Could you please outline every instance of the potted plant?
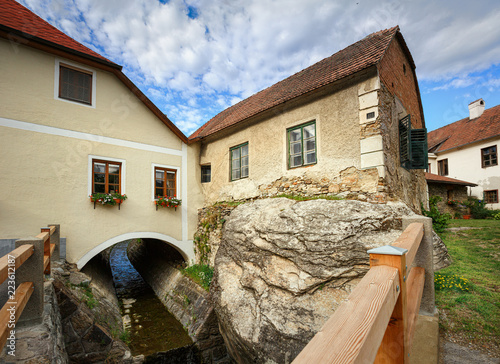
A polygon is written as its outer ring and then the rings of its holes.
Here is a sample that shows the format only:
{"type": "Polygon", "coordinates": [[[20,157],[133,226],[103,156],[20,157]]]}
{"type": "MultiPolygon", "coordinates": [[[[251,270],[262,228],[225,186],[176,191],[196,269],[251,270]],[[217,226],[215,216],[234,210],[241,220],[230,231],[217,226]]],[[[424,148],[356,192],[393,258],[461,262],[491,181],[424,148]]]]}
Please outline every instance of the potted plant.
{"type": "Polygon", "coordinates": [[[168,207],[172,208],[172,207],[176,210],[177,207],[181,205],[181,199],[179,199],[174,196],[175,197],[161,196],[157,196],[155,202],[157,211],[159,206],[160,207],[168,207]]]}
{"type": "Polygon", "coordinates": [[[93,193],[93,194],[89,196],[92,203],[93,201],[94,205],[94,210],[97,202],[103,205],[111,205],[113,206],[118,204],[119,209],[122,202],[127,199],[127,198],[126,194],[122,195],[118,193],[93,193]]]}

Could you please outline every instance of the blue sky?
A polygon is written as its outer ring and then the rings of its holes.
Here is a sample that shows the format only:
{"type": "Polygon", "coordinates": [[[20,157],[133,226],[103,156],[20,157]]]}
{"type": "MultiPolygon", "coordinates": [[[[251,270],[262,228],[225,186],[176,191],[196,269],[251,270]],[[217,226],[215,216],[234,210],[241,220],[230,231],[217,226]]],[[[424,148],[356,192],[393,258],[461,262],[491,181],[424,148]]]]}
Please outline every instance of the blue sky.
{"type": "Polygon", "coordinates": [[[168,0],[17,0],[67,34],[122,66],[125,74],[188,136],[216,114],[235,103],[340,50],[373,32],[399,25],[415,61],[427,127],[429,131],[468,116],[467,104],[479,98],[484,98],[487,108],[500,104],[500,6],[497,0],[410,0],[353,0],[168,0]]]}

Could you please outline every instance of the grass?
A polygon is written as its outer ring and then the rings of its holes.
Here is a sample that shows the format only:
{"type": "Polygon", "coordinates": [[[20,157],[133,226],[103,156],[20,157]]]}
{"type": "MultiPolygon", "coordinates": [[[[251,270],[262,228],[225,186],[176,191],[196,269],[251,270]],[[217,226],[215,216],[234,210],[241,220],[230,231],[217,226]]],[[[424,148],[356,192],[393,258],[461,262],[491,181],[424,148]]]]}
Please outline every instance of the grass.
{"type": "Polygon", "coordinates": [[[212,280],[214,271],[213,268],[206,264],[200,265],[201,264],[197,264],[181,269],[181,273],[189,278],[202,287],[208,292],[212,280]]]}
{"type": "Polygon", "coordinates": [[[476,229],[443,232],[442,237],[454,262],[448,267],[435,273],[436,304],[440,310],[440,326],[444,333],[448,334],[479,346],[498,350],[500,342],[500,222],[493,220],[450,220],[450,227],[472,227],[476,229]]]}

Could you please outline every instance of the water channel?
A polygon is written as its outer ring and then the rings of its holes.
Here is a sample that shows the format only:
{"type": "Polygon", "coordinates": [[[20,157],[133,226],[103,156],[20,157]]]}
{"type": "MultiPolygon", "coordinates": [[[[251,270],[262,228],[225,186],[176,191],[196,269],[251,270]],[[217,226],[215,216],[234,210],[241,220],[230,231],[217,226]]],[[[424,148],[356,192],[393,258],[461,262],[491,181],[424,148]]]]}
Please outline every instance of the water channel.
{"type": "Polygon", "coordinates": [[[111,252],[110,262],[116,293],[120,303],[124,326],[130,334],[130,342],[129,346],[134,356],[142,354],[146,356],[158,352],[162,352],[192,344],[192,340],[187,334],[182,326],[156,296],[153,290],[142,278],[129,261],[127,254],[127,248],[130,241],[126,241],[116,245],[111,252]]]}

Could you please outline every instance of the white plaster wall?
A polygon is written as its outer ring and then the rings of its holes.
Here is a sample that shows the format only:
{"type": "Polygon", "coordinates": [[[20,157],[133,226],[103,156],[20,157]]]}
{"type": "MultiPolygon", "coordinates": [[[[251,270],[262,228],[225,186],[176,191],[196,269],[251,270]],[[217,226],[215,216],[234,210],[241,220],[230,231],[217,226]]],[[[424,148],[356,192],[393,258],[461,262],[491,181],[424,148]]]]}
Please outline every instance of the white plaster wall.
{"type": "Polygon", "coordinates": [[[0,137],[0,152],[0,238],[7,239],[38,235],[41,227],[51,223],[61,224],[61,236],[67,238],[67,260],[76,263],[93,252],[106,248],[102,243],[115,241],[119,237],[138,237],[137,233],[167,237],[163,239],[182,250],[188,260],[194,259],[191,237],[196,229],[196,211],[199,198],[199,184],[193,183],[188,186],[188,178],[194,178],[194,171],[188,176],[188,166],[198,162],[196,151],[186,145],[112,74],[96,69],[96,104],[91,107],[54,99],[54,90],[56,57],[21,45],[14,46],[0,39],[0,137]],[[95,209],[89,198],[89,155],[123,160],[127,168],[122,183],[128,198],[121,207],[97,205],[95,209]],[[180,209],[156,209],[152,199],[153,177],[152,168],[154,164],[173,166],[179,170],[177,192],[184,202],[180,209]]]}
{"type": "MultiPolygon", "coordinates": [[[[484,168],[482,168],[481,157],[481,149],[496,145],[498,154],[500,143],[500,137],[489,141],[477,143],[469,146],[443,153],[439,153],[436,159],[429,159],[431,166],[431,172],[438,175],[438,161],[444,159],[448,158],[448,168],[449,172],[448,177],[455,178],[461,180],[478,184],[478,187],[472,187],[471,194],[483,200],[483,190],[499,190],[500,194],[500,165],[484,168]]],[[[500,209],[500,203],[496,204],[488,204],[487,208],[500,209]]]]}

